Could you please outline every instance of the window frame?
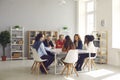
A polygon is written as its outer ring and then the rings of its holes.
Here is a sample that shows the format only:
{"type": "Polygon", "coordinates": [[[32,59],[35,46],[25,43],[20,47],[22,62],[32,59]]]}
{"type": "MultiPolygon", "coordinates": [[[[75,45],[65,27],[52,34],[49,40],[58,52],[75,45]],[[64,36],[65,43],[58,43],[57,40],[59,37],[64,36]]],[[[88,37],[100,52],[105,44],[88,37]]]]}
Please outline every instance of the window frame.
{"type": "MultiPolygon", "coordinates": [[[[86,1],[85,4],[85,24],[86,22],[85,27],[85,32],[86,34],[90,34],[87,29],[88,29],[88,23],[87,25],[88,22],[87,17],[88,19],[88,15],[93,14],[94,18],[93,19],[93,31],[95,31],[95,5],[95,0],[88,0],[90,1],[86,1]],[[87,4],[91,2],[93,2],[94,4],[93,3],[94,9],[94,10],[89,12],[87,12],[87,4]]],[[[91,33],[92,35],[92,32],[91,33]]]]}

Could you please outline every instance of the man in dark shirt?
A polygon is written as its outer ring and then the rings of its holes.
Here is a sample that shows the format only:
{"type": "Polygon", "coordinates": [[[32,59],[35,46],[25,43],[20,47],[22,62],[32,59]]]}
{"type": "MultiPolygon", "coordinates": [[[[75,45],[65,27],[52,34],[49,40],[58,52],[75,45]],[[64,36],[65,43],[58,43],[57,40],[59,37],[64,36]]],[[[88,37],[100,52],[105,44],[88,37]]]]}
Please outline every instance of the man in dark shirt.
{"type": "Polygon", "coordinates": [[[45,47],[49,47],[54,48],[54,45],[52,41],[51,40],[51,36],[47,36],[47,37],[43,42],[45,46],[45,47]]]}
{"type": "MultiPolygon", "coordinates": [[[[43,42],[45,47],[52,48],[54,48],[54,45],[51,39],[51,35],[50,37],[49,34],[43,42]]],[[[47,50],[46,51],[50,56],[54,57],[54,54],[47,50]]]]}

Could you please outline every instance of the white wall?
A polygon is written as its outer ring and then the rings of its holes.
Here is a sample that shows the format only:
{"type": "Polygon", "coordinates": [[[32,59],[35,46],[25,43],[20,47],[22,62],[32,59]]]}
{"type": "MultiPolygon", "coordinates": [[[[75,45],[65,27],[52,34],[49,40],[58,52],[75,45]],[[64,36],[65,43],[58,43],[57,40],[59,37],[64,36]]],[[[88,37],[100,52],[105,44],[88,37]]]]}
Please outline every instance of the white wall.
{"type": "Polygon", "coordinates": [[[108,64],[115,65],[116,66],[120,66],[120,49],[113,49],[112,46],[112,0],[96,0],[96,26],[97,30],[108,31],[108,64]],[[101,24],[101,20],[104,20],[105,21],[105,25],[103,26],[101,26],[100,22],[101,24]]]}
{"type": "MultiPolygon", "coordinates": [[[[0,0],[0,31],[6,30],[6,29],[8,30],[10,26],[12,26],[19,25],[24,27],[25,29],[25,35],[26,41],[24,42],[27,42],[27,36],[26,31],[31,30],[58,30],[64,26],[68,26],[71,37],[72,36],[74,35],[75,29],[74,31],[75,25],[75,4],[74,0],[66,0],[66,4],[61,4],[61,0],[0,0]]],[[[7,56],[10,56],[9,47],[7,50],[7,56]]],[[[0,56],[2,55],[1,52],[2,54],[1,46],[0,48],[0,56]]],[[[25,51],[27,47],[27,46],[25,43],[25,51]]],[[[26,54],[26,51],[25,52],[26,54]]]]}

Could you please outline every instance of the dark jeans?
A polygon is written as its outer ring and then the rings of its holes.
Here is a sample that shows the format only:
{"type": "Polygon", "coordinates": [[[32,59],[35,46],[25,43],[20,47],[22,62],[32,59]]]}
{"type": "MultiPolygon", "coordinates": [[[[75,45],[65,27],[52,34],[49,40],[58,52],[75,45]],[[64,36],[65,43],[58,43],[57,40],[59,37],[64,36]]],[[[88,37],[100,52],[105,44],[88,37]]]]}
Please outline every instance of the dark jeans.
{"type": "MultiPolygon", "coordinates": [[[[79,54],[79,56],[76,66],[76,70],[81,70],[81,68],[83,64],[85,58],[89,57],[89,52],[88,54],[84,53],[83,54],[79,54]]],[[[91,53],[91,57],[94,57],[95,55],[95,53],[91,53]]]]}
{"type": "MultiPolygon", "coordinates": [[[[48,51],[46,51],[48,55],[44,55],[40,57],[43,59],[44,59],[48,60],[44,62],[43,63],[46,68],[46,70],[49,66],[54,60],[54,54],[48,51]]],[[[42,66],[40,68],[42,72],[45,72],[42,66]]]]}

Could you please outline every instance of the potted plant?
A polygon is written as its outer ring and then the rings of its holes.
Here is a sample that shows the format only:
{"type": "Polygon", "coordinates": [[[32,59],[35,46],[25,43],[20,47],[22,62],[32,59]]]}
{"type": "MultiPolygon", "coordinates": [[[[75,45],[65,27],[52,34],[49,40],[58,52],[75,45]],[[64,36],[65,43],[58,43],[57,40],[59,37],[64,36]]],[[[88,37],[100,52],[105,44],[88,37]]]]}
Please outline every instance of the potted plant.
{"type": "Polygon", "coordinates": [[[17,25],[13,27],[17,30],[21,28],[19,27],[21,26],[17,25]]]}
{"type": "Polygon", "coordinates": [[[98,39],[99,41],[101,36],[99,33],[98,33],[96,35],[98,39]]]}
{"type": "Polygon", "coordinates": [[[63,30],[67,30],[69,28],[65,26],[64,25],[63,30]]]}
{"type": "Polygon", "coordinates": [[[5,48],[6,48],[8,43],[10,43],[10,32],[8,31],[2,31],[0,34],[0,43],[2,47],[3,52],[3,56],[0,57],[2,57],[2,61],[6,61],[5,48]]]}

